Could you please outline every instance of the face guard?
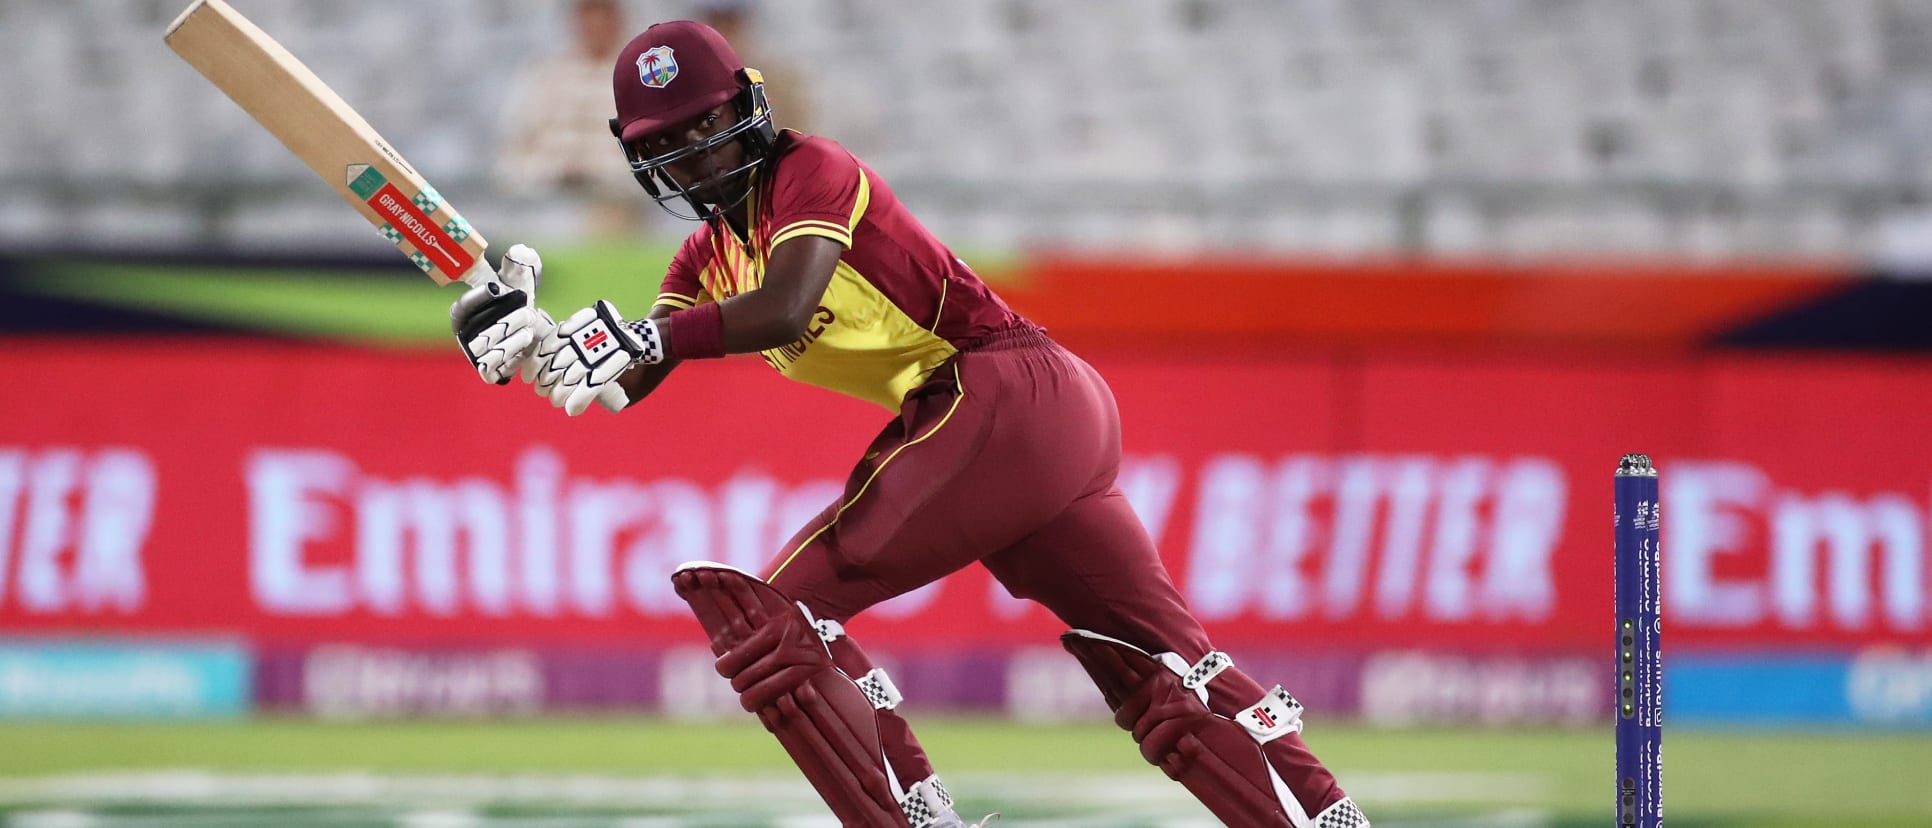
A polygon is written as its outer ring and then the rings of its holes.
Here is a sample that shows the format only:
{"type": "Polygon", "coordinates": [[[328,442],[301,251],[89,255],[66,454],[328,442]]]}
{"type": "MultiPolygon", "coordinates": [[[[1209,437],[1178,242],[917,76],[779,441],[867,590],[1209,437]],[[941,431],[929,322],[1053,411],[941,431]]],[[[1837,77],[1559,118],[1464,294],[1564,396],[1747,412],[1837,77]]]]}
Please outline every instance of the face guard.
{"type": "Polygon", "coordinates": [[[755,69],[743,68],[737,74],[743,89],[731,99],[739,120],[736,124],[701,141],[658,156],[642,156],[631,143],[623,141],[618,119],[610,119],[610,128],[619,141],[634,177],[656,203],[674,216],[687,220],[708,220],[718,211],[734,207],[748,197],[752,189],[749,172],[766,160],[776,142],[777,135],[761,74],[755,69]],[[733,141],[742,141],[747,159],[743,164],[687,186],[680,185],[668,171],[670,165],[726,145],[733,141]],[[713,186],[722,188],[741,175],[737,195],[717,204],[707,203],[694,193],[713,186]],[[691,206],[692,214],[682,213],[675,204],[680,201],[691,206]]]}

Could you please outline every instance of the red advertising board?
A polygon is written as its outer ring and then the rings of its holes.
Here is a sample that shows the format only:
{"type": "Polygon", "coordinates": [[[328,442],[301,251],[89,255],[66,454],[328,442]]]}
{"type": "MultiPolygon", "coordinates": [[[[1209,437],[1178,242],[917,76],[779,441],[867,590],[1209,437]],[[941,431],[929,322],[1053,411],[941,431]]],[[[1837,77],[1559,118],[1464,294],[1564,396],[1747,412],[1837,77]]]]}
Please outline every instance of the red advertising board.
{"type": "MultiPolygon", "coordinates": [[[[482,385],[454,356],[224,339],[102,344],[13,340],[7,350],[15,381],[0,406],[0,632],[235,633],[258,642],[657,644],[694,642],[698,632],[665,577],[678,562],[705,557],[754,568],[835,495],[850,464],[888,415],[882,409],[780,379],[754,358],[687,367],[638,409],[568,418],[517,385],[482,385]]],[[[1621,452],[1649,451],[1663,470],[1666,623],[1673,645],[1845,645],[1932,642],[1932,567],[1927,538],[1932,469],[1932,365],[1924,361],[1741,356],[1634,358],[1355,353],[1232,357],[1095,356],[1121,400],[1129,458],[1121,478],[1191,603],[1227,648],[1591,651],[1603,645],[1610,610],[1610,477],[1621,452]]],[[[875,608],[851,627],[864,640],[904,648],[1050,643],[1061,625],[974,570],[875,608]]]]}

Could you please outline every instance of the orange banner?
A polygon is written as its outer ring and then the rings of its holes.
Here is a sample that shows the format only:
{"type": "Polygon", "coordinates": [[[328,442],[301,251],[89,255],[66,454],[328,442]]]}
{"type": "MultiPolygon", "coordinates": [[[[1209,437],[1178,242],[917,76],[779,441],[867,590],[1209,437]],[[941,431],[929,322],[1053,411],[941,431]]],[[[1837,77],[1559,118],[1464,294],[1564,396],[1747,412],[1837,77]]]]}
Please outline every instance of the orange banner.
{"type": "Polygon", "coordinates": [[[1046,257],[1033,259],[1002,292],[1017,309],[1049,327],[1059,340],[1090,346],[1129,346],[1147,341],[1150,326],[1163,345],[1250,346],[1317,344],[1347,347],[1382,345],[1513,346],[1521,345],[1604,346],[1670,349],[1692,347],[1764,314],[1818,297],[1845,284],[1848,268],[1830,263],[1690,265],[1636,262],[1453,263],[1394,259],[1326,262],[1189,259],[1163,262],[1046,257]]]}

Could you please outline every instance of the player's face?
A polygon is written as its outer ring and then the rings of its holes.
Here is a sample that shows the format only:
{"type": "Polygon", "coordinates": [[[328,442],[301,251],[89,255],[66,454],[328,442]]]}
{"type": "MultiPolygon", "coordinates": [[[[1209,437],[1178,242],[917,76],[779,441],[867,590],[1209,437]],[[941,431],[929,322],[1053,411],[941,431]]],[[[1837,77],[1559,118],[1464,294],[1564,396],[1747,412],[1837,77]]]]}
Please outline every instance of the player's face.
{"type": "MultiPolygon", "coordinates": [[[[743,177],[743,173],[731,177],[724,174],[745,165],[745,150],[738,140],[729,141],[698,151],[667,165],[664,169],[682,188],[701,201],[711,204],[733,203],[741,193],[736,180],[743,177]]],[[[660,157],[703,142],[735,125],[738,119],[730,102],[726,102],[678,126],[647,135],[638,142],[638,155],[649,158],[660,157]]]]}

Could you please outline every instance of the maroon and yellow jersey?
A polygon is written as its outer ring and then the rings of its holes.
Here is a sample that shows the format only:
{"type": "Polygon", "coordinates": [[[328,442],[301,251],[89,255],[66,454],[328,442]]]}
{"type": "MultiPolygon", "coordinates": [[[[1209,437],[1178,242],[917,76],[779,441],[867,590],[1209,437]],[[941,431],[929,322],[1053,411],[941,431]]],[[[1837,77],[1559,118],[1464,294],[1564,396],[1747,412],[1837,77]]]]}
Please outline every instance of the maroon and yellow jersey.
{"type": "Polygon", "coordinates": [[[734,296],[760,287],[771,251],[786,240],[802,236],[823,236],[846,248],[804,336],[794,343],[761,352],[767,362],[789,378],[897,409],[907,392],[967,343],[993,332],[1031,325],[1007,307],[976,274],[912,216],[878,175],[834,141],[786,131],[760,174],[751,194],[748,242],[716,220],[708,222],[685,241],[671,263],[656,304],[681,309],[734,296]]]}

